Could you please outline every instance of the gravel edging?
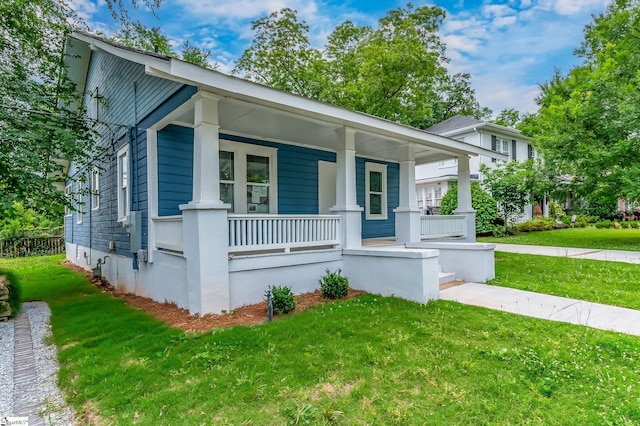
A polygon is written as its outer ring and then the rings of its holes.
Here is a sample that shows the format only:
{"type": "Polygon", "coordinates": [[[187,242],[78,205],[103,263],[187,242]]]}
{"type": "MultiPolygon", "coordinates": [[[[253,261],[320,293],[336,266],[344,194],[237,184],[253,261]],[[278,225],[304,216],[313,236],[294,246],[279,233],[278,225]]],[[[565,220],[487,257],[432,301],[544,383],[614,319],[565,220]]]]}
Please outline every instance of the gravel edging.
{"type": "MultiPolygon", "coordinates": [[[[57,385],[59,365],[57,361],[57,347],[53,344],[49,345],[45,342],[51,335],[51,327],[49,321],[51,312],[46,302],[27,302],[22,305],[22,315],[28,315],[37,377],[37,383],[31,388],[27,397],[36,404],[32,414],[43,418],[45,425],[76,425],[74,412],[66,403],[57,385]]],[[[13,375],[14,371],[14,320],[0,324],[0,372],[4,373],[0,377],[0,416],[13,415],[14,399],[20,398],[20,395],[14,395],[13,375]]]]}

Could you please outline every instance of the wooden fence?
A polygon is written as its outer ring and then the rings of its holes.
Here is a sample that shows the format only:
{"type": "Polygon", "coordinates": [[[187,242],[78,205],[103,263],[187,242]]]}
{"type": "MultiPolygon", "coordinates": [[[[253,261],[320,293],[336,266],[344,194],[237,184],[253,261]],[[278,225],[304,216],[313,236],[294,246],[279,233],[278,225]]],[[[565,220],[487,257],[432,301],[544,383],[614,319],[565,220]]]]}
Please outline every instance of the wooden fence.
{"type": "Polygon", "coordinates": [[[54,237],[46,237],[24,238],[12,240],[0,240],[0,257],[23,257],[43,255],[57,254],[65,252],[65,244],[64,237],[60,236],[56,236],[54,237]]]}

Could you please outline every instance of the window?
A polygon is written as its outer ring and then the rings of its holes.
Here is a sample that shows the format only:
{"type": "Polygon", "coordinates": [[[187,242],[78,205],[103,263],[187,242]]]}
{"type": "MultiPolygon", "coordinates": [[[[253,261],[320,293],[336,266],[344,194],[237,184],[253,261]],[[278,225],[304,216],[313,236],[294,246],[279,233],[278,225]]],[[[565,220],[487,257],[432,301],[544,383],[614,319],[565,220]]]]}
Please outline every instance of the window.
{"type": "Polygon", "coordinates": [[[117,160],[117,187],[118,195],[117,193],[118,211],[118,221],[124,220],[129,211],[129,159],[129,149],[128,145],[126,145],[118,151],[117,160]]]}
{"type": "Polygon", "coordinates": [[[221,140],[219,157],[220,163],[220,192],[222,201],[232,206],[230,210],[237,213],[277,214],[276,179],[277,150],[274,148],[221,140]]]}
{"type": "Polygon", "coordinates": [[[76,203],[76,223],[78,224],[82,224],[83,220],[83,211],[84,205],[83,207],[82,192],[82,185],[79,181],[77,184],[76,203]]]}
{"type": "MultiPolygon", "coordinates": [[[[67,185],[64,190],[65,198],[69,204],[72,200],[72,185],[67,185]]],[[[72,211],[71,207],[67,204],[65,204],[64,209],[64,215],[65,217],[70,216],[72,215],[72,211]]]]}
{"type": "Polygon", "coordinates": [[[91,209],[96,211],[99,207],[100,200],[99,191],[99,177],[100,175],[99,170],[95,169],[91,173],[91,209]]]}
{"type": "Polygon", "coordinates": [[[441,161],[439,162],[439,166],[440,168],[453,167],[457,166],[457,159],[449,159],[451,160],[447,160],[441,161]]]}
{"type": "Polygon", "coordinates": [[[366,206],[366,219],[387,219],[387,166],[382,164],[366,162],[365,167],[365,176],[366,198],[365,202],[366,206]]]}
{"type": "MultiPolygon", "coordinates": [[[[505,139],[499,138],[493,135],[491,136],[492,142],[491,150],[507,155],[510,153],[510,149],[511,141],[505,139]]],[[[492,158],[492,162],[496,162],[496,158],[492,158]]]]}
{"type": "Polygon", "coordinates": [[[235,178],[234,167],[235,169],[234,160],[234,153],[226,151],[219,151],[220,175],[220,187],[221,201],[232,206],[231,207],[230,211],[234,213],[234,184],[235,178]]]}

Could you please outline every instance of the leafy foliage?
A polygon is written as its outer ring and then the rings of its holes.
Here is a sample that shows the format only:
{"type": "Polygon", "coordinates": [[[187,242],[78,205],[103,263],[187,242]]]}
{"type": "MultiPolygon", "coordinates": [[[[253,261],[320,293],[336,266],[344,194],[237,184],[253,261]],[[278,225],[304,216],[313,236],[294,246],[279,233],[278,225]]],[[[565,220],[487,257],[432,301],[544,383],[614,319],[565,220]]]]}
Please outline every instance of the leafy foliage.
{"type": "Polygon", "coordinates": [[[332,272],[327,268],[326,274],[319,279],[320,288],[324,298],[337,299],[345,296],[348,294],[349,284],[348,278],[341,275],[341,268],[334,272],[332,272]]]}
{"type": "Polygon", "coordinates": [[[294,310],[296,305],[292,291],[290,287],[284,286],[271,286],[272,301],[273,307],[274,312],[280,314],[285,314],[294,310]]]}
{"type": "Polygon", "coordinates": [[[437,34],[445,15],[444,9],[434,6],[413,7],[410,3],[406,8],[391,9],[380,21],[377,28],[367,26],[359,27],[349,20],[338,25],[328,38],[327,46],[322,50],[312,48],[308,39],[309,26],[299,20],[295,10],[285,8],[255,21],[252,28],[255,33],[252,45],[244,51],[233,72],[248,79],[294,93],[420,128],[426,128],[437,122],[458,114],[480,118],[490,115],[490,110],[479,106],[467,74],[449,74],[446,69],[445,47],[437,34]]]}
{"type": "Polygon", "coordinates": [[[503,163],[494,168],[490,168],[483,164],[480,167],[480,171],[484,176],[482,181],[482,185],[498,203],[498,211],[507,226],[521,216],[524,212],[524,207],[530,201],[533,190],[533,182],[532,161],[521,162],[512,161],[503,163]]]}
{"type": "Polygon", "coordinates": [[[556,221],[552,218],[537,217],[521,223],[517,224],[515,227],[517,231],[522,232],[542,231],[549,230],[556,228],[556,221]]]}
{"type": "Polygon", "coordinates": [[[161,31],[160,27],[154,27],[148,28],[138,21],[132,23],[124,22],[121,29],[113,34],[112,39],[117,42],[123,45],[171,57],[180,58],[185,61],[207,68],[217,69],[217,64],[211,65],[208,60],[212,53],[211,51],[194,46],[187,40],[183,42],[181,54],[176,53],[173,49],[170,40],[161,31]]]}
{"type": "Polygon", "coordinates": [[[8,299],[7,301],[11,310],[11,316],[14,317],[18,315],[20,311],[22,302],[22,289],[20,284],[17,279],[15,274],[2,271],[1,274],[6,276],[5,284],[7,285],[8,293],[8,299]]]}
{"type": "Polygon", "coordinates": [[[579,196],[592,195],[608,195],[635,200],[640,197],[640,187],[638,177],[640,173],[640,129],[637,118],[640,114],[640,76],[637,65],[640,61],[640,2],[636,0],[613,0],[606,12],[594,17],[593,22],[585,27],[585,38],[581,46],[576,52],[584,61],[564,76],[557,70],[550,80],[541,86],[542,91],[537,101],[540,108],[530,128],[537,141],[537,148],[543,152],[545,161],[558,169],[570,179],[569,189],[579,196]]]}
{"type": "Polygon", "coordinates": [[[3,212],[0,234],[0,239],[15,239],[27,236],[38,236],[51,235],[52,232],[55,233],[60,232],[62,224],[58,216],[54,221],[42,215],[39,215],[32,209],[25,208],[23,204],[17,202],[13,204],[12,208],[3,212]]]}
{"type": "MultiPolygon", "coordinates": [[[[494,226],[497,215],[497,202],[485,191],[481,187],[477,182],[471,182],[472,207],[476,212],[476,232],[479,232],[491,230],[494,226]]],[[[451,215],[457,207],[457,184],[447,190],[441,201],[440,214],[445,215],[451,215]]]]}

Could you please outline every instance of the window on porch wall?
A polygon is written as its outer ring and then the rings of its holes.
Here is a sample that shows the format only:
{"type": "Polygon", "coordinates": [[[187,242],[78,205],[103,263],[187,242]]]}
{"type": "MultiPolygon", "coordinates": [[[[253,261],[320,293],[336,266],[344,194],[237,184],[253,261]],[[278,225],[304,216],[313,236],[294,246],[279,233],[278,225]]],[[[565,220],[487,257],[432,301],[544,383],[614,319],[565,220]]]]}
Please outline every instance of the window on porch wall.
{"type": "Polygon", "coordinates": [[[129,187],[128,183],[129,159],[129,147],[126,145],[118,151],[118,161],[117,159],[118,177],[118,220],[120,221],[124,220],[129,211],[129,187]]]}
{"type": "Polygon", "coordinates": [[[219,153],[220,167],[220,187],[221,201],[231,205],[230,212],[264,214],[277,213],[277,206],[274,198],[276,189],[275,181],[276,171],[276,149],[272,148],[228,141],[221,141],[221,149],[219,153]]]}
{"type": "Polygon", "coordinates": [[[386,182],[387,178],[386,173],[386,165],[374,163],[366,163],[365,167],[366,177],[366,219],[387,219],[387,193],[386,182]]]}

